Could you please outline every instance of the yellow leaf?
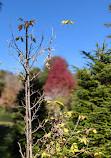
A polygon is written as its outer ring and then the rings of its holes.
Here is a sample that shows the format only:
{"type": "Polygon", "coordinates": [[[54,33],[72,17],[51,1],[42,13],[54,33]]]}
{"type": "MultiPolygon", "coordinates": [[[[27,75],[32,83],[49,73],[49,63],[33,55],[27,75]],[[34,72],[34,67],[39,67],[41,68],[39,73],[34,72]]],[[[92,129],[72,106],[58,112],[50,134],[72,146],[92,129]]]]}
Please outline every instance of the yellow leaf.
{"type": "Polygon", "coordinates": [[[46,156],[47,155],[44,151],[42,154],[42,158],[46,156]]]}
{"type": "Polygon", "coordinates": [[[22,57],[23,57],[23,53],[20,53],[19,56],[22,57]]]}
{"type": "Polygon", "coordinates": [[[76,153],[78,149],[77,143],[73,143],[70,149],[75,151],[76,153]]]}
{"type": "Polygon", "coordinates": [[[78,149],[74,149],[74,152],[78,152],[79,150],[78,149]]]}
{"type": "Polygon", "coordinates": [[[87,135],[89,135],[89,132],[94,128],[89,128],[86,132],[87,135]]]}
{"type": "Polygon", "coordinates": [[[83,120],[88,116],[84,115],[79,115],[79,121],[80,119],[83,120]]]}
{"type": "Polygon", "coordinates": [[[71,147],[71,150],[75,149],[74,148],[73,144],[71,147]]]}
{"type": "Polygon", "coordinates": [[[49,122],[48,121],[48,119],[45,119],[45,123],[49,122]]]}
{"type": "Polygon", "coordinates": [[[60,147],[56,147],[56,151],[59,152],[61,151],[61,148],[60,147]]]}
{"type": "Polygon", "coordinates": [[[52,120],[54,120],[54,117],[49,118],[52,120]]]}
{"type": "Polygon", "coordinates": [[[94,156],[95,158],[99,158],[99,156],[103,156],[104,158],[104,154],[101,152],[97,152],[99,153],[95,153],[94,156]]]}
{"type": "Polygon", "coordinates": [[[47,103],[50,104],[51,102],[52,101],[48,101],[47,99],[47,103]]]}
{"type": "Polygon", "coordinates": [[[50,154],[48,154],[44,152],[43,152],[41,156],[42,158],[46,157],[50,157],[50,154]]]}
{"type": "Polygon", "coordinates": [[[104,158],[104,154],[101,152],[99,152],[99,156],[103,156],[104,158]]]}
{"type": "Polygon", "coordinates": [[[59,101],[55,101],[52,103],[56,103],[61,105],[63,106],[65,105],[61,102],[59,101]]]}
{"type": "Polygon", "coordinates": [[[43,62],[45,62],[47,58],[45,58],[43,62]]]}
{"type": "Polygon", "coordinates": [[[67,21],[62,21],[62,24],[65,24],[66,22],[67,21]]]}
{"type": "Polygon", "coordinates": [[[63,141],[66,141],[65,137],[64,139],[63,137],[63,141]]]}
{"type": "Polygon", "coordinates": [[[86,145],[88,143],[86,142],[90,142],[85,138],[87,137],[82,137],[84,138],[80,138],[80,141],[86,145]]]}
{"type": "Polygon", "coordinates": [[[54,145],[54,142],[52,141],[49,143],[52,145],[54,145]]]}
{"type": "Polygon", "coordinates": [[[71,117],[73,112],[72,111],[68,111],[67,113],[69,116],[70,117],[71,117]]]}
{"type": "Polygon", "coordinates": [[[93,129],[93,131],[96,135],[97,132],[96,129],[93,129]]]}
{"type": "Polygon", "coordinates": [[[63,129],[66,134],[69,130],[66,128],[63,129]]]}
{"type": "Polygon", "coordinates": [[[77,130],[79,131],[76,132],[77,134],[81,132],[82,131],[77,130]]]}
{"type": "Polygon", "coordinates": [[[46,138],[51,136],[51,133],[47,133],[49,134],[45,134],[44,137],[46,138]]]}
{"type": "Polygon", "coordinates": [[[95,158],[99,158],[99,153],[95,153],[94,156],[95,158]]]}
{"type": "Polygon", "coordinates": [[[62,123],[61,122],[60,127],[62,127],[66,124],[62,123]]]}
{"type": "Polygon", "coordinates": [[[74,23],[70,20],[65,20],[67,21],[62,21],[62,24],[69,24],[69,23],[73,25],[74,23]]]}
{"type": "Polygon", "coordinates": [[[73,143],[74,148],[78,149],[77,143],[73,143]]]}

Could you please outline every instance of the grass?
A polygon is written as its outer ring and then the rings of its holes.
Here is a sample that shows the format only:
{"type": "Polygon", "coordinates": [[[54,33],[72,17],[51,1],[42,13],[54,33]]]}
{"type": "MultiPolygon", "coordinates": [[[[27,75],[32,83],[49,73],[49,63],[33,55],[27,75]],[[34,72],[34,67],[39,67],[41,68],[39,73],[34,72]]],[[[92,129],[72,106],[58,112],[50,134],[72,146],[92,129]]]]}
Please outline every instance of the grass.
{"type": "Polygon", "coordinates": [[[0,121],[0,125],[8,126],[12,126],[13,124],[13,122],[5,121],[0,121]]]}
{"type": "Polygon", "coordinates": [[[5,107],[4,106],[0,106],[0,158],[11,158],[11,146],[13,139],[13,132],[11,126],[13,125],[11,113],[7,111],[5,107]]]}

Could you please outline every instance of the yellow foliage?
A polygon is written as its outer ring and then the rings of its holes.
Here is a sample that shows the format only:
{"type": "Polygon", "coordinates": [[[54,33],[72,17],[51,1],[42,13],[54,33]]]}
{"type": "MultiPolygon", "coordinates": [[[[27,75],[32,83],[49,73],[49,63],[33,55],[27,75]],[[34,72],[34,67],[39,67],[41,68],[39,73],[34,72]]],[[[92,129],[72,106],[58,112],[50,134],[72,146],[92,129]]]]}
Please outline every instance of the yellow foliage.
{"type": "Polygon", "coordinates": [[[85,138],[87,137],[82,137],[84,138],[80,138],[80,142],[84,143],[86,146],[87,142],[90,142],[85,138]]]}
{"type": "Polygon", "coordinates": [[[42,158],[46,156],[47,155],[44,151],[42,154],[42,158]]]}
{"type": "Polygon", "coordinates": [[[44,137],[46,138],[51,136],[51,133],[47,133],[49,134],[45,134],[44,137]]]}
{"type": "Polygon", "coordinates": [[[63,137],[63,141],[66,141],[65,137],[64,139],[63,137]]]}
{"type": "Polygon", "coordinates": [[[43,62],[45,62],[47,58],[45,58],[43,62]]]}
{"type": "Polygon", "coordinates": [[[96,134],[97,133],[96,129],[90,128],[86,131],[87,136],[88,134],[89,136],[89,132],[92,131],[94,131],[92,132],[96,134]]]}
{"type": "Polygon", "coordinates": [[[23,53],[20,53],[19,56],[22,57],[23,57],[23,53]]]}
{"type": "Polygon", "coordinates": [[[93,129],[93,131],[96,135],[97,132],[96,129],[93,129]]]}
{"type": "Polygon", "coordinates": [[[79,121],[80,119],[83,120],[88,116],[84,115],[79,115],[79,121]]]}
{"type": "Polygon", "coordinates": [[[59,147],[56,147],[56,151],[59,152],[61,151],[60,145],[59,147]]]}
{"type": "Polygon", "coordinates": [[[45,119],[45,122],[46,124],[49,120],[50,119],[45,119]]]}
{"type": "Polygon", "coordinates": [[[61,122],[60,127],[62,127],[66,124],[62,123],[61,122]]]}
{"type": "Polygon", "coordinates": [[[86,132],[87,135],[89,135],[89,133],[92,129],[93,131],[93,128],[89,128],[86,132]]]}
{"type": "Polygon", "coordinates": [[[44,151],[41,156],[42,158],[47,157],[49,157],[50,158],[50,154],[45,153],[44,151]]]}
{"type": "Polygon", "coordinates": [[[49,118],[52,120],[54,120],[54,117],[49,118]]]}
{"type": "Polygon", "coordinates": [[[66,128],[63,129],[66,134],[69,130],[66,128]]]}
{"type": "Polygon", "coordinates": [[[74,153],[79,151],[78,148],[77,143],[73,143],[71,147],[69,152],[74,154],[74,153]]]}
{"type": "Polygon", "coordinates": [[[74,152],[78,152],[78,148],[77,143],[73,143],[70,149],[76,151],[74,152]]]}
{"type": "Polygon", "coordinates": [[[77,130],[79,131],[76,132],[77,134],[81,132],[82,131],[77,130]]]}
{"type": "Polygon", "coordinates": [[[67,113],[69,117],[71,117],[73,112],[72,111],[68,111],[67,113]]]}
{"type": "Polygon", "coordinates": [[[62,102],[58,101],[50,101],[46,100],[48,104],[55,103],[59,104],[60,105],[64,106],[64,104],[62,102]]]}
{"type": "Polygon", "coordinates": [[[48,101],[47,99],[47,103],[50,104],[51,102],[52,101],[48,101]]]}
{"type": "Polygon", "coordinates": [[[69,23],[73,25],[74,23],[72,21],[68,20],[64,21],[62,21],[62,24],[69,24],[69,23]]]}
{"type": "Polygon", "coordinates": [[[63,106],[65,105],[61,102],[59,101],[55,101],[52,103],[56,103],[63,106]]]}
{"type": "Polygon", "coordinates": [[[103,156],[104,158],[104,154],[101,152],[97,152],[99,153],[95,153],[94,156],[95,158],[99,158],[99,156],[103,156]]]}

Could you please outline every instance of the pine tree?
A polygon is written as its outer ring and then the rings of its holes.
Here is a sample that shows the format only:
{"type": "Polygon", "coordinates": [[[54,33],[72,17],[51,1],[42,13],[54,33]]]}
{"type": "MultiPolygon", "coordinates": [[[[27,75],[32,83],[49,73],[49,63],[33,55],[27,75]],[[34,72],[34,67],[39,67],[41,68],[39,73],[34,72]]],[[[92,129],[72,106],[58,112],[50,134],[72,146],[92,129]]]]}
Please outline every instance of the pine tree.
{"type": "Polygon", "coordinates": [[[100,48],[97,43],[97,51],[95,51],[95,54],[87,53],[83,51],[83,54],[92,62],[88,62],[88,64],[89,68],[85,68],[81,70],[79,68],[78,71],[78,80],[79,78],[78,84],[79,88],[77,94],[76,104],[74,108],[77,112],[82,114],[87,115],[87,118],[83,128],[93,127],[97,130],[97,134],[95,135],[93,139],[90,140],[90,142],[94,141],[94,143],[92,143],[90,147],[97,151],[103,151],[105,156],[105,157],[110,158],[111,152],[111,102],[111,50],[106,48],[108,46],[103,43],[103,44],[102,48],[100,48]]]}

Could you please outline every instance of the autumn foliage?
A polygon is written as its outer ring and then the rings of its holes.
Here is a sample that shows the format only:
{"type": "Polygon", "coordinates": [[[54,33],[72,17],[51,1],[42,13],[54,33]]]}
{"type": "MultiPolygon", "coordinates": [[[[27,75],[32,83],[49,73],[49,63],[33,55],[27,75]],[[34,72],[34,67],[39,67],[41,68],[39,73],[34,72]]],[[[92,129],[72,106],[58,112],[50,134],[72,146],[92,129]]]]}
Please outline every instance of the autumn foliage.
{"type": "Polygon", "coordinates": [[[71,74],[67,68],[68,66],[66,62],[63,58],[57,57],[53,57],[56,59],[52,65],[51,70],[50,68],[49,76],[45,85],[45,91],[46,95],[51,97],[60,96],[65,96],[67,94],[71,93],[71,89],[74,88],[76,88],[76,85],[73,79],[71,74]]]}
{"type": "MultiPolygon", "coordinates": [[[[17,95],[19,91],[22,87],[22,83],[21,82],[16,75],[14,75],[11,73],[7,71],[4,71],[4,76],[3,80],[4,78],[3,84],[4,82],[4,87],[2,87],[3,90],[1,91],[0,104],[0,105],[4,105],[8,107],[13,107],[15,106],[15,102],[17,95]]],[[[1,71],[0,74],[2,71],[1,69],[1,71]]]]}

